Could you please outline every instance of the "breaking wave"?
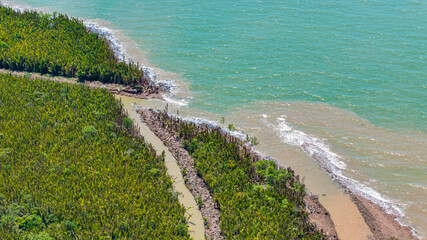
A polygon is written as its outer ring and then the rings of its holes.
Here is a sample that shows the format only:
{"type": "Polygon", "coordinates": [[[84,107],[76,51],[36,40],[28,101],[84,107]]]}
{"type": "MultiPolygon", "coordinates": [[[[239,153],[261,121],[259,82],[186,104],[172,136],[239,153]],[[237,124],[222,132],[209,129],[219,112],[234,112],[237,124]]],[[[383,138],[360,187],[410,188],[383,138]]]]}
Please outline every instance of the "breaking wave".
{"type": "Polygon", "coordinates": [[[330,147],[321,139],[305,133],[290,126],[286,121],[286,116],[283,115],[277,119],[277,125],[272,126],[277,132],[277,133],[284,143],[294,146],[300,147],[304,152],[317,162],[319,166],[327,171],[332,177],[349,190],[354,193],[362,196],[372,201],[386,210],[386,212],[394,215],[400,218],[404,216],[404,213],[402,209],[371,188],[362,183],[348,177],[344,176],[343,170],[347,168],[346,164],[342,160],[341,156],[331,151],[330,147]]]}

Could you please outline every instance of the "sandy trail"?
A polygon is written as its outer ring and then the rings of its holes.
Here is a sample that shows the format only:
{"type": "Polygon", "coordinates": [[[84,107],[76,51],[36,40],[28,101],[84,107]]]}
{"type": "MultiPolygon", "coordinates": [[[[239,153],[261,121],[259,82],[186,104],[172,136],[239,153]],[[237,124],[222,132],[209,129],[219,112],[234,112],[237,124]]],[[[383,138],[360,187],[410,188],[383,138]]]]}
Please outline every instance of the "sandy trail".
{"type": "Polygon", "coordinates": [[[167,172],[174,181],[173,187],[175,191],[179,193],[179,201],[187,210],[187,216],[190,216],[189,220],[190,236],[194,239],[204,239],[204,224],[202,215],[194,198],[190,191],[185,186],[182,174],[176,160],[168,149],[158,137],[150,130],[146,124],[142,122],[139,115],[132,104],[133,102],[133,98],[125,97],[119,95],[115,95],[116,99],[121,99],[124,107],[128,113],[128,117],[132,119],[135,125],[140,129],[140,133],[144,138],[146,143],[150,143],[160,156],[164,150],[165,154],[165,164],[167,168],[167,172]]]}

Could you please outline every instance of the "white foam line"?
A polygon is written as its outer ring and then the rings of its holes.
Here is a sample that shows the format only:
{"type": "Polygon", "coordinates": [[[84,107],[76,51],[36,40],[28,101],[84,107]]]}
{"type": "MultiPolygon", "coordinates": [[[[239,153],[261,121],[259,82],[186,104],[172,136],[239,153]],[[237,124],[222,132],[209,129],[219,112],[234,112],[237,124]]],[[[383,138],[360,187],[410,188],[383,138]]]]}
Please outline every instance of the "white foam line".
{"type": "MultiPolygon", "coordinates": [[[[208,127],[209,128],[220,128],[222,134],[228,134],[241,140],[245,141],[247,136],[243,131],[235,130],[230,130],[216,121],[209,120],[197,117],[180,117],[180,119],[186,122],[193,123],[197,125],[204,125],[208,127]]],[[[175,114],[173,114],[169,113],[169,115],[177,117],[175,114]]]]}
{"type": "Polygon", "coordinates": [[[342,161],[342,157],[332,151],[324,141],[314,136],[309,135],[301,131],[295,129],[288,125],[286,121],[286,116],[283,115],[277,119],[277,126],[267,124],[276,129],[283,142],[294,146],[298,146],[308,155],[317,161],[320,166],[330,173],[332,177],[346,187],[349,191],[362,196],[383,208],[386,212],[395,216],[397,221],[403,226],[409,226],[414,236],[420,238],[414,226],[405,224],[401,221],[404,216],[404,212],[402,208],[373,189],[360,182],[345,176],[344,175],[343,170],[347,168],[346,164],[342,161]]]}
{"type": "Polygon", "coordinates": [[[96,33],[103,38],[107,40],[110,46],[110,47],[113,51],[118,59],[123,62],[129,63],[129,60],[125,58],[125,52],[123,48],[123,47],[118,39],[114,34],[113,30],[106,27],[99,26],[97,22],[93,22],[90,20],[84,20],[83,23],[86,28],[90,31],[96,33]]]}
{"type": "Polygon", "coordinates": [[[286,121],[286,116],[277,117],[277,126],[271,125],[274,129],[276,129],[283,142],[294,146],[298,146],[308,155],[317,161],[319,165],[331,174],[338,181],[346,187],[352,192],[360,195],[372,201],[382,207],[386,212],[394,215],[400,218],[404,216],[403,210],[399,207],[368,186],[353,179],[344,176],[343,170],[347,168],[346,164],[342,161],[342,157],[332,151],[326,143],[317,137],[309,135],[301,131],[295,129],[288,125],[286,121]]]}
{"type": "Polygon", "coordinates": [[[182,106],[187,106],[189,104],[186,100],[182,99],[177,99],[176,97],[167,95],[165,94],[163,94],[163,99],[169,103],[171,103],[175,105],[182,106]]]}
{"type": "Polygon", "coordinates": [[[23,12],[27,10],[32,10],[34,9],[28,6],[12,4],[8,2],[1,2],[0,5],[11,8],[13,11],[18,12],[23,12]]]}
{"type": "MultiPolygon", "coordinates": [[[[346,177],[342,174],[342,170],[346,168],[346,164],[340,160],[340,156],[332,152],[326,144],[318,138],[308,135],[301,131],[296,130],[286,124],[286,118],[283,116],[277,119],[280,124],[274,128],[278,130],[280,136],[285,143],[296,146],[300,146],[303,151],[319,162],[320,165],[333,175],[334,178],[345,186],[351,191],[359,194],[381,206],[389,213],[398,216],[399,224],[404,225],[399,220],[404,214],[403,210],[383,197],[377,192],[371,188],[353,179],[346,177]]],[[[96,23],[89,20],[83,21],[86,28],[93,32],[97,33],[106,39],[110,44],[112,49],[120,61],[128,62],[132,59],[126,59],[126,53],[112,29],[100,26],[96,23]]],[[[231,131],[223,127],[216,122],[195,117],[193,118],[181,118],[185,121],[192,122],[198,124],[204,124],[213,127],[220,127],[222,131],[240,139],[245,140],[247,135],[241,131],[231,131]]],[[[153,69],[149,67],[143,66],[142,68],[146,77],[154,84],[160,84],[161,87],[166,86],[170,89],[176,88],[172,80],[156,81],[157,75],[153,69]],[[166,83],[162,86],[162,82],[166,83]]],[[[185,106],[189,103],[183,99],[176,100],[171,97],[164,95],[165,101],[181,106],[185,106]]],[[[1,5],[12,8],[14,11],[21,12],[32,9],[32,8],[13,5],[5,3],[0,3],[1,5]]],[[[417,236],[416,230],[411,226],[413,234],[417,236]]],[[[263,115],[264,118],[268,115],[263,115]]]]}
{"type": "MultiPolygon", "coordinates": [[[[101,26],[97,23],[90,20],[87,20],[83,22],[86,28],[93,32],[97,33],[102,37],[106,39],[119,60],[128,63],[133,62],[132,59],[126,57],[128,55],[118,39],[115,35],[115,31],[109,28],[101,26]]],[[[172,92],[172,90],[177,90],[177,86],[173,80],[157,80],[158,75],[154,69],[150,67],[146,66],[142,66],[141,68],[143,71],[145,78],[149,79],[150,83],[159,87],[163,90],[168,93],[163,95],[164,100],[172,104],[179,106],[185,106],[190,103],[186,100],[182,99],[178,99],[172,92]]]]}

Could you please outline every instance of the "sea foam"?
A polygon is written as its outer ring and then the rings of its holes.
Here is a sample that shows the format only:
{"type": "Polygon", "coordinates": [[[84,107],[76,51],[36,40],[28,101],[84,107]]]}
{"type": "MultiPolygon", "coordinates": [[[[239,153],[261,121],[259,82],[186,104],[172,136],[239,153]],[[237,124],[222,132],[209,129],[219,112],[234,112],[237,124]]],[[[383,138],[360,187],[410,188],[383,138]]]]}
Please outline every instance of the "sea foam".
{"type": "Polygon", "coordinates": [[[373,189],[360,182],[345,176],[343,170],[347,169],[346,165],[342,160],[341,156],[333,152],[327,144],[322,139],[305,133],[290,126],[286,120],[286,116],[283,115],[277,119],[277,125],[269,125],[275,129],[275,130],[284,143],[294,146],[300,147],[304,152],[317,162],[319,166],[326,170],[332,177],[349,190],[354,193],[362,196],[372,201],[381,207],[386,210],[386,212],[394,215],[400,218],[404,216],[404,213],[402,209],[394,203],[389,200],[373,189]]]}
{"type": "MultiPolygon", "coordinates": [[[[89,20],[83,22],[86,28],[90,31],[98,34],[102,37],[107,40],[111,48],[115,54],[119,61],[129,63],[133,62],[132,59],[127,57],[128,55],[125,49],[116,35],[114,30],[107,27],[102,26],[96,22],[89,20]]],[[[173,80],[159,80],[156,72],[153,68],[146,66],[142,66],[141,68],[143,71],[144,75],[150,82],[150,83],[159,87],[167,93],[163,95],[164,100],[172,104],[179,106],[185,106],[189,104],[187,100],[176,97],[172,92],[172,91],[177,89],[176,85],[173,80]]]]}

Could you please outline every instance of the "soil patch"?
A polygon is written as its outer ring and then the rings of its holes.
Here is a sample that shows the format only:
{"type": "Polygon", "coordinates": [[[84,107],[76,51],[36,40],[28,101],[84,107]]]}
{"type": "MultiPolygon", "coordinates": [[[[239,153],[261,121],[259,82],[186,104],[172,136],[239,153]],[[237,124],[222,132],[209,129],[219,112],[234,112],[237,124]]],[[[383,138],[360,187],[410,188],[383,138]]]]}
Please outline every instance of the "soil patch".
{"type": "Polygon", "coordinates": [[[418,239],[413,235],[410,226],[403,226],[395,220],[397,217],[391,214],[386,213],[386,211],[371,201],[361,196],[353,194],[350,194],[351,198],[358,208],[362,215],[366,223],[370,228],[375,239],[379,240],[398,239],[405,240],[418,239]]]}

